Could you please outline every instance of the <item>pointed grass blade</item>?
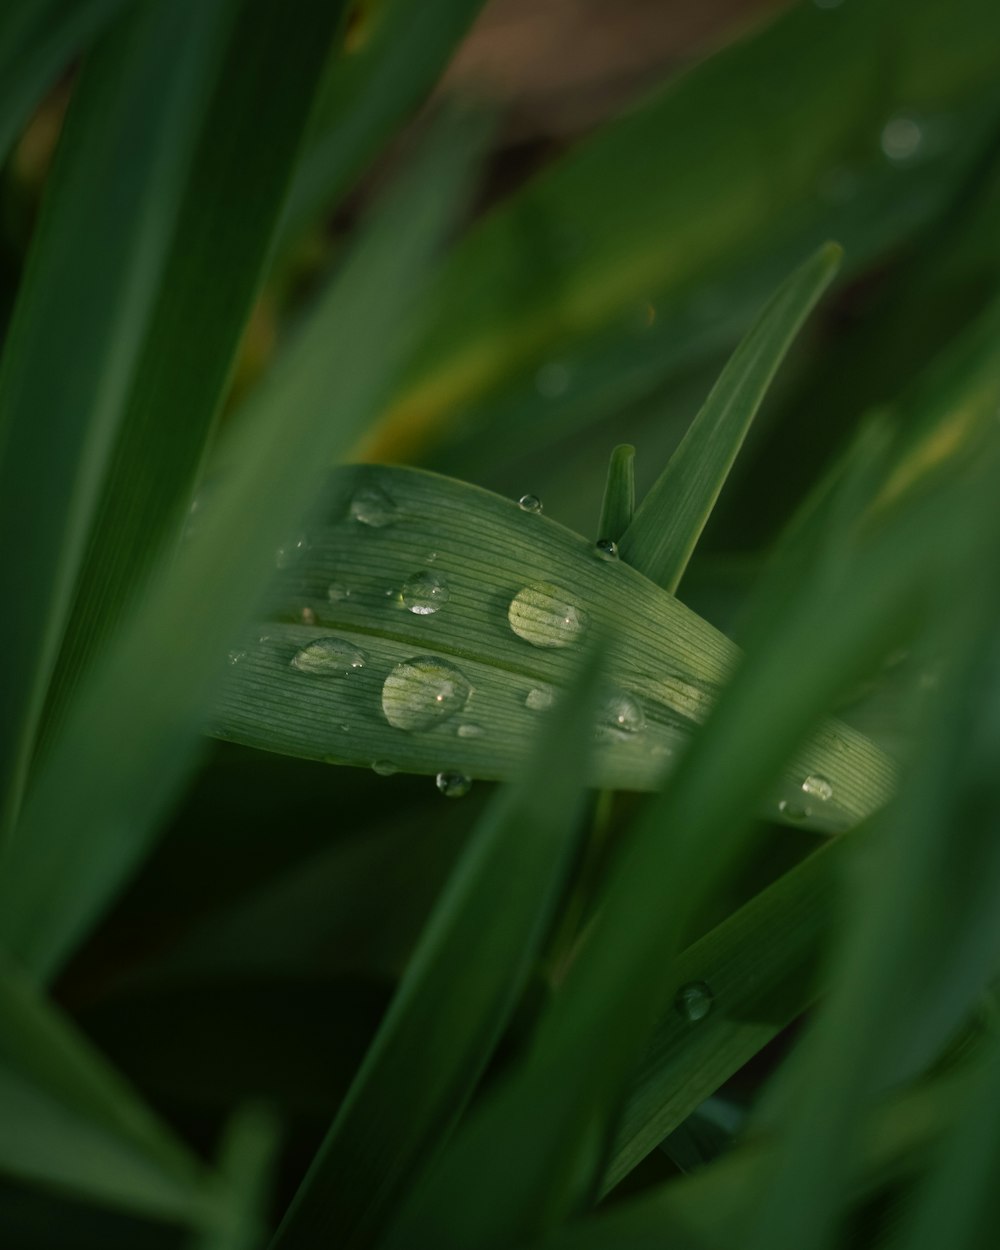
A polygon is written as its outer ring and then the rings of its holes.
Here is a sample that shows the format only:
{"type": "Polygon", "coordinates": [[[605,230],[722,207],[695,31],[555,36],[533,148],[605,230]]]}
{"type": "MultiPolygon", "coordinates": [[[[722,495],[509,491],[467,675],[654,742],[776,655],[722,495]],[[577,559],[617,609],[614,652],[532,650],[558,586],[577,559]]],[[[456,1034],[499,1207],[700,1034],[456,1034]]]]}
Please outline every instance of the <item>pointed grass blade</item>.
{"type": "Polygon", "coordinates": [[[635,485],[634,466],[635,448],[629,445],[620,445],[614,449],[610,460],[598,531],[598,540],[609,540],[618,544],[631,523],[635,509],[635,485]]]}
{"type": "Polygon", "coordinates": [[[226,1124],[218,1155],[217,1170],[224,1183],[224,1200],[219,1203],[215,1219],[191,1237],[187,1250],[258,1250],[264,1244],[267,1214],[280,1135],[276,1117],[262,1105],[250,1104],[237,1109],[226,1124]]]}

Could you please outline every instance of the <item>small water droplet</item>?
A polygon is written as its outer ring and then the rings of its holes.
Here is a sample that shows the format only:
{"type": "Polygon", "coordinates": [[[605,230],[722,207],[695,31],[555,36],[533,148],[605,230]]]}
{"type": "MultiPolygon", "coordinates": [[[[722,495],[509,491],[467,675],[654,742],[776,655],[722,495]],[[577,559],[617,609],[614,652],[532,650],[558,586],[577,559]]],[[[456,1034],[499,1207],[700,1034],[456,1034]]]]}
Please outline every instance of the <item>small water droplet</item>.
{"type": "Polygon", "coordinates": [[[713,1003],[714,995],[710,987],[703,980],[685,984],[677,992],[675,999],[675,1008],[682,1017],[692,1023],[702,1020],[710,1013],[713,1003]]]}
{"type": "Polygon", "coordinates": [[[307,535],[301,534],[290,542],[282,545],[277,550],[275,558],[276,568],[283,569],[291,567],[300,560],[309,546],[309,541],[307,535]]]}
{"type": "Polygon", "coordinates": [[[317,624],[317,616],[315,611],[310,607],[307,606],[302,608],[299,614],[301,623],[305,625],[314,626],[317,624]]]}
{"type": "Polygon", "coordinates": [[[922,127],[912,116],[898,115],[888,120],[881,131],[880,142],[883,153],[893,163],[902,164],[913,160],[920,152],[924,143],[924,135],[922,127]]]}
{"type": "Polygon", "coordinates": [[[565,393],[568,388],[571,377],[570,369],[563,361],[551,361],[541,367],[535,375],[535,388],[543,398],[555,398],[565,393]]]}
{"type": "Polygon", "coordinates": [[[375,485],[357,488],[352,496],[349,507],[350,518],[354,521],[372,528],[382,528],[392,524],[399,518],[395,502],[383,489],[375,485]]]}
{"type": "Polygon", "coordinates": [[[598,712],[597,728],[599,735],[625,738],[641,731],[645,726],[645,714],[639,701],[626,692],[618,690],[613,692],[605,698],[598,712]]]}
{"type": "Polygon", "coordinates": [[[811,814],[811,809],[806,805],[802,805],[786,800],[781,800],[778,805],[779,812],[791,821],[801,821],[807,819],[811,814]]]}
{"type": "Polygon", "coordinates": [[[599,557],[608,561],[615,561],[619,559],[619,552],[617,544],[614,540],[607,538],[602,538],[597,541],[595,545],[595,550],[599,557]]]}
{"type": "Polygon", "coordinates": [[[471,780],[462,774],[455,772],[438,772],[435,781],[437,789],[447,798],[457,798],[464,797],[469,791],[471,787],[471,780]]]}
{"type": "Polygon", "coordinates": [[[456,732],[458,737],[468,739],[481,737],[485,735],[485,731],[483,727],[477,724],[471,723],[463,723],[458,726],[456,732]]]}
{"type": "Polygon", "coordinates": [[[345,640],[333,637],[325,637],[314,640],[300,649],[289,663],[303,673],[327,676],[348,676],[364,667],[367,657],[363,651],[345,640]]]}
{"type": "Polygon", "coordinates": [[[524,494],[518,501],[518,505],[523,511],[536,514],[542,512],[543,507],[542,502],[537,496],[530,494],[524,494]]]}
{"type": "Polygon", "coordinates": [[[819,774],[811,774],[802,781],[802,789],[804,793],[822,802],[828,802],[833,796],[833,786],[829,779],[819,774]]]}
{"type": "Polygon", "coordinates": [[[552,707],[554,700],[554,695],[552,691],[539,688],[533,688],[528,693],[525,699],[525,705],[532,710],[546,710],[552,707]]]}
{"type": "Polygon", "coordinates": [[[438,558],[438,552],[432,551],[427,555],[426,559],[428,563],[434,563],[438,558]]]}
{"type": "Polygon", "coordinates": [[[382,708],[387,720],[393,727],[409,731],[427,730],[457,714],[465,707],[471,693],[471,687],[459,669],[445,660],[434,657],[417,657],[396,666],[385,679],[381,699],[382,708]]]}
{"type": "Polygon", "coordinates": [[[347,585],[341,582],[334,581],[328,586],[327,595],[328,600],[332,603],[340,602],[351,597],[352,591],[347,585]]]}
{"type": "Polygon", "coordinates": [[[234,665],[239,663],[246,658],[247,653],[245,650],[233,649],[228,652],[228,662],[234,665]]]}
{"type": "Polygon", "coordinates": [[[566,601],[563,592],[556,587],[543,583],[523,588],[515,596],[508,607],[508,620],[514,633],[536,647],[554,648],[569,646],[578,639],[586,627],[586,616],[583,610],[566,601]]]}
{"type": "Polygon", "coordinates": [[[396,765],[389,761],[383,760],[375,760],[371,766],[373,771],[380,776],[390,776],[396,773],[398,770],[396,765]]]}
{"type": "Polygon", "coordinates": [[[435,613],[448,601],[450,593],[445,578],[441,575],[426,571],[415,574],[406,580],[402,590],[402,602],[411,613],[419,615],[430,615],[435,613]]]}

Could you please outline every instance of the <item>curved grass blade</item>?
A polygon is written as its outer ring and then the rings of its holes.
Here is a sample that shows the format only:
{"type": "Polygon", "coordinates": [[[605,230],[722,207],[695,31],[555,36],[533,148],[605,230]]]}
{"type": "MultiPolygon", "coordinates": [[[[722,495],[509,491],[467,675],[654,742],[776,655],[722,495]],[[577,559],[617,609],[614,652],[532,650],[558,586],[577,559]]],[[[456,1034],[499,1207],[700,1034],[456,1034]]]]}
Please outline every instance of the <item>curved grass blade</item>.
{"type": "Polygon", "coordinates": [[[369,419],[384,392],[412,322],[412,302],[447,231],[468,171],[470,131],[455,124],[438,133],[427,154],[382,209],[265,386],[257,390],[234,435],[225,478],[204,528],[156,578],[104,657],[81,686],[56,740],[42,762],[0,880],[0,935],[30,972],[51,976],[146,852],[161,817],[193,766],[202,722],[229,645],[252,610],[280,542],[287,541],[335,459],[369,419]]]}
{"type": "Polygon", "coordinates": [[[265,272],[274,235],[331,45],[340,29],[345,4],[318,0],[297,6],[294,22],[280,0],[253,0],[240,8],[199,134],[194,158],[184,181],[176,226],[103,488],[46,708],[47,735],[74,687],[148,575],[158,553],[179,527],[227,384],[240,339],[265,272]]]}
{"type": "Polygon", "coordinates": [[[16,813],[44,699],[90,522],[98,505],[101,479],[128,397],[165,263],[182,179],[193,148],[198,113],[214,69],[231,0],[216,6],[182,0],[139,5],[109,32],[88,58],[67,116],[0,365],[0,538],[5,600],[18,605],[0,623],[0,683],[7,704],[0,725],[0,838],[16,813]]]}
{"type": "Polygon", "coordinates": [[[297,1250],[333,1236],[345,1248],[372,1245],[401,1198],[436,1155],[475,1088],[518,999],[548,931],[579,842],[592,737],[588,729],[597,697],[600,658],[591,655],[549,722],[539,727],[523,777],[498,794],[483,816],[440,899],[407,968],[404,978],[330,1131],[272,1245],[278,1250],[297,1250]]]}
{"type": "Polygon", "coordinates": [[[218,1170],[226,1185],[225,1202],[219,1204],[218,1215],[207,1228],[194,1234],[187,1250],[257,1250],[264,1243],[268,1202],[279,1140],[279,1129],[275,1117],[263,1107],[251,1104],[236,1110],[226,1126],[219,1153],[218,1170]]]}
{"type": "MultiPolygon", "coordinates": [[[[473,778],[508,779],[522,763],[535,723],[570,680],[579,646],[590,630],[613,636],[627,611],[630,628],[609,657],[607,692],[595,724],[594,784],[613,789],[656,789],[694,727],[704,719],[740,653],[724,636],[622,561],[604,559],[591,543],[549,520],[469,485],[408,468],[352,466],[335,471],[292,565],[279,573],[265,619],[241,642],[212,719],[213,733],[249,745],[305,757],[365,766],[384,760],[401,771],[430,774],[453,769],[473,778]]],[[[803,826],[831,830],[848,827],[882,803],[892,788],[894,765],[857,735],[831,720],[817,730],[767,796],[767,810],[777,818],[800,798],[801,777],[817,770],[840,786],[840,798],[803,817],[803,826]]]]}
{"type": "Polygon", "coordinates": [[[836,273],[841,254],[837,245],[827,244],[790,276],[773,297],[734,354],[662,474],[641,503],[619,545],[622,558],[674,594],[698,540],[775,373],[803,323],[836,273]]]}
{"type": "Polygon", "coordinates": [[[634,465],[635,448],[629,445],[620,445],[614,449],[610,460],[598,531],[598,540],[610,540],[617,544],[631,523],[635,509],[635,488],[634,465]]]}

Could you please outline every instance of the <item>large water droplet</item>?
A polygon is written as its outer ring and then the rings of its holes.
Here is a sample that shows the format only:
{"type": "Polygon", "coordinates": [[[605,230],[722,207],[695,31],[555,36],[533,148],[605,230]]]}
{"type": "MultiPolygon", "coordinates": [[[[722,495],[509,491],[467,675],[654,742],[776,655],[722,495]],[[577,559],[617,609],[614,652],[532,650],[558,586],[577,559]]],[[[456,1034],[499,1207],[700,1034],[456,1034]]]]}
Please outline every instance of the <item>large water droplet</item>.
{"type": "Polygon", "coordinates": [[[508,609],[508,619],[513,632],[534,646],[552,648],[569,646],[579,638],[586,626],[586,616],[583,610],[566,601],[564,593],[556,587],[544,583],[524,588],[512,600],[508,609]]]}
{"type": "Polygon", "coordinates": [[[919,154],[924,143],[924,133],[919,123],[911,116],[899,115],[888,120],[881,131],[880,142],[883,153],[892,163],[901,164],[911,161],[919,154]]]}
{"type": "Polygon", "coordinates": [[[456,732],[458,737],[466,739],[476,738],[484,736],[486,731],[482,726],[474,723],[463,723],[458,726],[456,732]]]}
{"type": "Polygon", "coordinates": [[[292,567],[302,558],[309,545],[308,535],[300,534],[295,538],[277,549],[275,557],[276,568],[283,569],[292,567]]]}
{"type": "Polygon", "coordinates": [[[798,822],[807,819],[811,814],[810,808],[806,805],[787,800],[781,800],[778,805],[779,812],[789,820],[798,822]]]}
{"type": "Polygon", "coordinates": [[[291,665],[302,672],[310,674],[341,677],[348,676],[364,667],[367,657],[363,651],[345,640],[333,637],[325,637],[314,640],[302,647],[290,661],[291,665]]]}
{"type": "Polygon", "coordinates": [[[802,789],[804,793],[822,802],[828,802],[833,796],[833,784],[825,777],[818,774],[811,774],[802,781],[802,789]]]}
{"type": "Polygon", "coordinates": [[[554,695],[553,691],[535,687],[531,689],[528,693],[525,699],[525,704],[529,709],[539,711],[548,709],[552,707],[554,702],[554,695]]]}
{"type": "Polygon", "coordinates": [[[427,730],[448,719],[463,709],[471,693],[471,687],[459,669],[445,660],[434,657],[417,657],[396,666],[384,681],[381,700],[383,712],[391,726],[410,731],[427,730]]]}
{"type": "Polygon", "coordinates": [[[455,772],[439,772],[435,780],[437,788],[442,794],[449,798],[457,798],[464,797],[469,791],[471,787],[471,780],[462,774],[455,772]]]}
{"type": "Polygon", "coordinates": [[[714,996],[712,990],[704,981],[686,983],[678,991],[675,998],[675,1008],[682,1017],[692,1023],[697,1022],[705,1018],[711,1012],[714,996]]]}
{"type": "Polygon", "coordinates": [[[629,694],[619,690],[612,693],[606,697],[599,708],[597,724],[598,733],[602,736],[625,738],[641,731],[645,726],[645,714],[639,701],[629,694]]]}
{"type": "Polygon", "coordinates": [[[374,485],[357,488],[350,500],[349,512],[351,519],[358,523],[374,528],[382,528],[392,524],[399,518],[395,502],[382,488],[374,485]]]}
{"type": "Polygon", "coordinates": [[[407,579],[402,590],[402,602],[410,612],[419,615],[429,615],[435,613],[448,601],[450,593],[445,578],[441,575],[425,571],[416,574],[407,579]]]}
{"type": "Polygon", "coordinates": [[[615,561],[619,559],[619,552],[617,544],[614,540],[607,538],[602,538],[597,541],[595,545],[595,551],[601,558],[610,561],[615,561]]]}
{"type": "Polygon", "coordinates": [[[524,511],[536,514],[541,513],[543,508],[542,501],[536,496],[532,494],[524,494],[518,501],[518,505],[524,511]]]}

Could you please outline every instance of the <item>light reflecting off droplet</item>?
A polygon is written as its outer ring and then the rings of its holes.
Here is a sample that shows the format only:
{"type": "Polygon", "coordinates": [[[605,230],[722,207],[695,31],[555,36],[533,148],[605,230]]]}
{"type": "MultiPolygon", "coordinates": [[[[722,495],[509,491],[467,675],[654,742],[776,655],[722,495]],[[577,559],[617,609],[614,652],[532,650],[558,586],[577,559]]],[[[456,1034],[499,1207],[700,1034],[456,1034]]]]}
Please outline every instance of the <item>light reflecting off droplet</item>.
{"type": "Polygon", "coordinates": [[[645,713],[639,701],[631,695],[621,690],[616,690],[606,696],[599,707],[597,719],[597,730],[600,735],[618,738],[626,738],[641,731],[646,725],[645,713]]]}
{"type": "Polygon", "coordinates": [[[245,650],[233,649],[228,652],[228,662],[234,665],[239,663],[246,658],[247,653],[245,650]]]}
{"type": "Polygon", "coordinates": [[[471,788],[471,780],[462,774],[455,772],[439,772],[436,776],[435,781],[436,787],[445,797],[452,798],[464,797],[471,788]]]}
{"type": "Polygon", "coordinates": [[[396,773],[398,770],[396,765],[389,761],[383,760],[375,760],[371,766],[373,771],[380,776],[390,776],[396,773]]]}
{"type": "Polygon", "coordinates": [[[803,780],[801,788],[805,794],[822,802],[828,802],[833,796],[833,786],[829,779],[819,774],[811,774],[803,780]]]}
{"type": "Polygon", "coordinates": [[[276,568],[283,569],[292,567],[302,558],[309,545],[308,535],[301,534],[290,542],[279,547],[275,556],[276,568]]]}
{"type": "Polygon", "coordinates": [[[310,607],[306,606],[301,609],[298,617],[303,625],[313,626],[317,624],[317,617],[316,612],[310,607]]]}
{"type": "Polygon", "coordinates": [[[778,805],[779,812],[789,820],[798,822],[807,819],[811,814],[811,810],[807,805],[801,804],[787,800],[781,800],[778,805]]]}
{"type": "Polygon", "coordinates": [[[427,730],[449,719],[464,708],[472,691],[471,686],[459,669],[445,660],[435,657],[416,657],[396,666],[387,677],[383,685],[381,700],[383,712],[389,724],[396,728],[409,731],[427,730]]]}
{"type": "Polygon", "coordinates": [[[379,486],[369,485],[357,489],[352,496],[349,507],[350,518],[357,523],[373,528],[382,528],[392,524],[399,518],[395,501],[379,486]]]}
{"type": "Polygon", "coordinates": [[[345,640],[333,637],[325,637],[314,640],[302,647],[290,661],[291,665],[302,672],[314,675],[346,677],[365,667],[367,657],[364,652],[345,640]]]}
{"type": "Polygon", "coordinates": [[[614,540],[607,538],[602,538],[597,541],[595,545],[595,550],[599,557],[608,561],[615,561],[619,559],[619,552],[617,544],[614,540]]]}
{"type": "Polygon", "coordinates": [[[570,383],[571,375],[569,367],[561,361],[551,361],[540,368],[535,375],[535,388],[543,398],[555,398],[565,393],[570,383]]]}
{"type": "Polygon", "coordinates": [[[425,571],[415,574],[407,579],[402,589],[402,603],[411,613],[422,616],[434,614],[448,601],[450,594],[446,580],[443,575],[425,571]]]}
{"type": "Polygon", "coordinates": [[[541,512],[543,508],[542,502],[537,496],[530,494],[524,494],[518,501],[519,506],[523,511],[536,514],[541,512]]]}
{"type": "Polygon", "coordinates": [[[911,160],[919,154],[924,142],[923,127],[911,116],[899,115],[888,120],[881,131],[880,141],[883,154],[894,163],[904,163],[911,160]]]}
{"type": "Polygon", "coordinates": [[[545,583],[541,583],[521,589],[509,604],[508,620],[513,632],[533,646],[547,648],[558,648],[571,645],[580,638],[586,626],[586,616],[583,610],[568,602],[560,589],[545,583]]]}
{"type": "Polygon", "coordinates": [[[462,723],[457,728],[456,733],[458,737],[468,739],[481,737],[485,735],[485,729],[480,725],[473,723],[462,723]]]}
{"type": "Polygon", "coordinates": [[[335,581],[330,583],[327,590],[327,598],[332,603],[338,603],[351,597],[352,593],[352,589],[342,582],[335,581]]]}
{"type": "Polygon", "coordinates": [[[536,687],[531,689],[528,693],[525,699],[525,704],[529,709],[539,711],[548,709],[552,707],[554,702],[554,694],[552,691],[536,687]]]}
{"type": "Polygon", "coordinates": [[[675,999],[675,1007],[678,1013],[689,1022],[695,1023],[705,1018],[711,1011],[714,999],[714,995],[709,985],[702,980],[685,984],[678,990],[675,999]]]}

